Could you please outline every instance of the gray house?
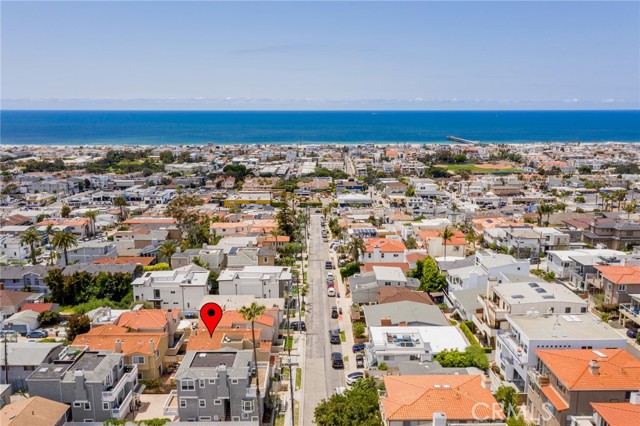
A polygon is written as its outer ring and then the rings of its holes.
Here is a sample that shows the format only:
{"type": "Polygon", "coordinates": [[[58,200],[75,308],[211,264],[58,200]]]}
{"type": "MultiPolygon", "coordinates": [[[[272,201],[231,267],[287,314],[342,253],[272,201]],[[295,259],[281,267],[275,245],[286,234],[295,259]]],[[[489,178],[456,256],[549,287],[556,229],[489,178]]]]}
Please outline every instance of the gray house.
{"type": "Polygon", "coordinates": [[[3,320],[0,328],[4,330],[14,330],[20,334],[25,335],[31,331],[37,329],[40,325],[38,318],[39,313],[29,309],[27,309],[16,313],[3,320]]]}
{"type": "Polygon", "coordinates": [[[171,393],[164,408],[165,415],[179,415],[180,421],[223,421],[242,422],[251,421],[258,425],[258,403],[265,404],[263,398],[267,395],[269,371],[268,363],[260,363],[258,369],[254,368],[251,350],[232,351],[228,350],[220,351],[188,351],[176,374],[177,390],[171,393]],[[261,390],[261,402],[257,400],[255,377],[259,374],[261,390]]]}
{"type": "Polygon", "coordinates": [[[48,288],[42,279],[48,274],[48,267],[41,265],[31,265],[29,266],[4,266],[0,268],[0,283],[3,285],[5,290],[10,290],[19,291],[26,287],[30,287],[31,291],[48,294],[48,288]]]}
{"type": "Polygon", "coordinates": [[[40,365],[26,380],[30,396],[39,396],[70,405],[72,420],[81,422],[98,421],[102,422],[109,419],[124,419],[139,402],[139,395],[141,388],[138,384],[137,365],[125,365],[123,354],[101,351],[86,351],[84,346],[68,346],[60,353],[57,359],[40,365]]]}
{"type": "MultiPolygon", "coordinates": [[[[26,381],[36,368],[43,363],[50,362],[58,356],[64,347],[59,343],[40,343],[36,344],[30,343],[7,343],[7,356],[9,385],[14,392],[27,387],[26,381]]],[[[5,374],[4,369],[5,361],[4,344],[0,344],[0,364],[3,370],[0,376],[0,384],[5,384],[5,374]]]]}
{"type": "Polygon", "coordinates": [[[368,327],[385,326],[395,326],[399,325],[412,326],[450,326],[449,322],[442,312],[437,306],[409,301],[401,301],[397,302],[376,305],[362,306],[368,327]]]}

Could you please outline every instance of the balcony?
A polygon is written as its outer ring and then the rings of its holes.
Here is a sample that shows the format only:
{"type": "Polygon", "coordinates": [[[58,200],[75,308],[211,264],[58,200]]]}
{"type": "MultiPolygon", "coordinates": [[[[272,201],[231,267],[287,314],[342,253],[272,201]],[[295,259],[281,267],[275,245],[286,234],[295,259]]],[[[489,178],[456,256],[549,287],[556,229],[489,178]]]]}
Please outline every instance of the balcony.
{"type": "Polygon", "coordinates": [[[498,330],[497,337],[498,335],[498,339],[507,350],[513,361],[514,360],[521,365],[528,363],[528,354],[524,350],[519,344],[514,335],[512,331],[508,331],[498,330]]]}
{"type": "Polygon", "coordinates": [[[118,381],[116,385],[107,390],[102,392],[102,400],[107,402],[114,401],[120,393],[124,387],[126,383],[133,383],[136,379],[138,374],[138,370],[137,365],[125,365],[125,371],[122,377],[118,381]]]}
{"type": "Polygon", "coordinates": [[[178,398],[176,390],[172,390],[169,394],[164,404],[163,409],[163,415],[168,416],[172,416],[174,417],[179,415],[178,408],[178,398]]]}
{"type": "Polygon", "coordinates": [[[116,403],[116,401],[111,405],[115,408],[112,408],[111,413],[112,418],[119,419],[124,419],[130,411],[130,407],[131,401],[133,397],[133,391],[129,391],[125,397],[120,402],[116,403]]]}
{"type": "Polygon", "coordinates": [[[528,372],[529,377],[532,382],[536,383],[539,387],[549,385],[550,381],[549,380],[549,375],[546,373],[542,373],[536,370],[531,370],[531,368],[528,372]]]}
{"type": "Polygon", "coordinates": [[[633,295],[633,299],[631,303],[625,303],[619,305],[619,310],[622,315],[635,323],[640,326],[640,300],[635,300],[640,298],[640,297],[633,295]]]}

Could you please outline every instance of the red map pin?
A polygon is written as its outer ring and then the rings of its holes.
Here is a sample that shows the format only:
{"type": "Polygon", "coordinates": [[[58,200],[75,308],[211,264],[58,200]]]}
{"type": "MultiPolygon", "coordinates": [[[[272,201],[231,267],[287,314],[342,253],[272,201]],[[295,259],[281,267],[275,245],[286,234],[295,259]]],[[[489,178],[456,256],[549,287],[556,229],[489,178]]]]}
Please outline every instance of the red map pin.
{"type": "Polygon", "coordinates": [[[211,302],[204,304],[201,308],[200,313],[200,317],[209,332],[211,337],[215,329],[219,323],[221,319],[223,314],[222,309],[218,304],[211,302]]]}

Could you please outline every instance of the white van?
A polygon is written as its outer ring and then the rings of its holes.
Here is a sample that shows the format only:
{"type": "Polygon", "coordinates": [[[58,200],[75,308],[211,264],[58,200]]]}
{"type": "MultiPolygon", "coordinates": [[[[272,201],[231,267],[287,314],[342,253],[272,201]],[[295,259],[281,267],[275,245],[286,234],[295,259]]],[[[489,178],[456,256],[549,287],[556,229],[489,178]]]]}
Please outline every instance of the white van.
{"type": "Polygon", "coordinates": [[[327,290],[327,295],[330,297],[335,297],[335,295],[336,293],[334,288],[333,287],[329,287],[327,290]]]}

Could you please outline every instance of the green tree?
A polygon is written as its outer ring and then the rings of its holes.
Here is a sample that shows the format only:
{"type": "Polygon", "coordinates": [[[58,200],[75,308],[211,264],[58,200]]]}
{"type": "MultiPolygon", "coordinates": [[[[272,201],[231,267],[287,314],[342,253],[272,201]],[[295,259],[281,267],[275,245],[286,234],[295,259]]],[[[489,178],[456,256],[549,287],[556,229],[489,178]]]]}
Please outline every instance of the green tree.
{"type": "Polygon", "coordinates": [[[201,259],[201,258],[196,256],[196,257],[193,258],[192,263],[200,267],[205,269],[209,269],[209,264],[201,259]]]}
{"type": "Polygon", "coordinates": [[[353,331],[354,337],[359,338],[361,338],[365,336],[365,328],[364,324],[360,322],[357,322],[353,324],[353,331]]]}
{"type": "Polygon", "coordinates": [[[636,211],[637,204],[637,200],[633,200],[628,203],[625,204],[623,209],[628,215],[628,220],[630,219],[630,215],[636,211]]]}
{"type": "Polygon", "coordinates": [[[378,395],[380,387],[373,378],[358,380],[350,389],[348,389],[342,394],[334,394],[328,398],[321,401],[314,409],[314,418],[317,426],[382,426],[378,395]]]}
{"type": "Polygon", "coordinates": [[[444,367],[453,367],[457,368],[476,367],[485,370],[489,367],[489,363],[483,348],[476,346],[468,346],[463,353],[454,348],[450,350],[446,349],[436,355],[435,360],[444,367]]]}
{"type": "Polygon", "coordinates": [[[36,252],[35,247],[41,243],[41,237],[38,231],[34,228],[30,228],[22,234],[20,239],[20,243],[29,245],[30,251],[30,259],[33,266],[37,264],[36,252]]]}
{"type": "Polygon", "coordinates": [[[340,270],[341,277],[344,278],[350,277],[360,272],[360,268],[361,264],[359,263],[353,262],[355,263],[349,263],[342,268],[340,270]]]}
{"type": "Polygon", "coordinates": [[[43,280],[50,292],[52,299],[56,302],[62,304],[67,304],[65,298],[65,291],[64,287],[65,281],[64,276],[61,269],[55,268],[49,270],[47,274],[43,279],[43,280]]]}
{"type": "Polygon", "coordinates": [[[209,229],[210,220],[207,216],[200,214],[198,210],[204,203],[204,199],[196,195],[184,194],[173,199],[167,206],[165,210],[165,215],[172,217],[176,220],[178,226],[186,236],[185,238],[189,241],[189,245],[196,246],[208,243],[209,229]],[[203,226],[205,228],[203,236],[203,226]]]}
{"type": "Polygon", "coordinates": [[[96,225],[95,227],[96,222],[96,218],[98,214],[98,211],[94,210],[90,210],[86,212],[85,211],[84,217],[89,218],[90,222],[91,235],[94,236],[96,233],[96,225]]]}
{"type": "Polygon", "coordinates": [[[448,226],[444,228],[444,230],[440,233],[440,237],[441,237],[444,250],[444,259],[446,262],[446,252],[447,242],[452,240],[454,233],[448,226]]]}
{"type": "Polygon", "coordinates": [[[55,234],[52,240],[51,244],[53,248],[62,250],[64,254],[65,266],[69,265],[68,260],[68,250],[72,248],[77,246],[78,242],[75,235],[68,231],[63,231],[55,234]]]}
{"type": "Polygon", "coordinates": [[[172,256],[176,253],[177,249],[174,241],[165,241],[159,249],[158,252],[160,258],[166,262],[170,262],[172,256]]]}
{"type": "Polygon", "coordinates": [[[253,301],[250,306],[244,306],[240,309],[240,313],[245,320],[251,322],[253,353],[253,362],[256,369],[256,384],[257,392],[256,390],[258,405],[258,418],[262,420],[262,407],[259,401],[261,400],[260,395],[260,391],[259,376],[257,360],[256,338],[255,333],[255,320],[263,315],[266,309],[265,305],[259,305],[253,301]]]}
{"type": "Polygon", "coordinates": [[[447,285],[445,276],[439,272],[437,265],[434,259],[429,256],[424,259],[422,267],[422,272],[420,280],[421,283],[419,289],[421,291],[426,291],[433,292],[442,291],[447,285]]]}
{"type": "Polygon", "coordinates": [[[294,241],[296,234],[296,227],[295,212],[293,207],[289,204],[289,200],[287,196],[283,195],[281,202],[282,203],[280,208],[276,215],[276,219],[278,224],[278,229],[282,234],[290,237],[291,241],[294,241]]]}
{"type": "Polygon", "coordinates": [[[168,150],[164,150],[159,153],[159,158],[162,163],[167,164],[173,163],[174,159],[174,156],[172,151],[168,150]]]}
{"type": "Polygon", "coordinates": [[[550,216],[554,211],[554,206],[551,204],[544,202],[543,202],[538,205],[536,212],[538,220],[538,226],[542,226],[542,219],[545,214],[547,218],[546,223],[548,225],[550,220],[550,216]]]}
{"type": "Polygon", "coordinates": [[[348,249],[354,261],[355,262],[359,262],[360,256],[364,253],[366,249],[366,245],[364,241],[361,237],[353,237],[348,244],[348,249]]]}
{"type": "Polygon", "coordinates": [[[60,322],[61,317],[59,313],[54,311],[47,310],[40,313],[37,318],[41,326],[49,326],[57,324],[60,322]]]}
{"type": "Polygon", "coordinates": [[[128,206],[128,202],[127,200],[124,196],[118,195],[120,196],[115,197],[113,201],[114,206],[119,207],[120,211],[120,220],[123,221],[126,219],[126,213],[124,208],[128,206]]]}
{"type": "Polygon", "coordinates": [[[75,340],[76,336],[82,334],[86,333],[90,330],[91,326],[91,320],[87,315],[71,316],[71,318],[68,320],[67,329],[67,340],[71,341],[75,340]]]}
{"type": "Polygon", "coordinates": [[[62,206],[61,211],[60,213],[62,218],[67,218],[70,216],[71,210],[70,206],[69,206],[65,204],[65,205],[62,206]]]}
{"type": "Polygon", "coordinates": [[[512,417],[513,415],[518,413],[518,397],[514,388],[510,386],[500,386],[497,390],[495,397],[498,403],[500,404],[507,416],[512,417]]]}
{"type": "Polygon", "coordinates": [[[211,271],[209,275],[208,282],[209,280],[209,294],[219,294],[219,282],[218,284],[219,273],[214,271],[211,271]]]}
{"type": "Polygon", "coordinates": [[[412,236],[411,236],[407,238],[405,242],[405,246],[406,248],[411,250],[413,249],[417,249],[417,243],[416,239],[412,236]]]}

